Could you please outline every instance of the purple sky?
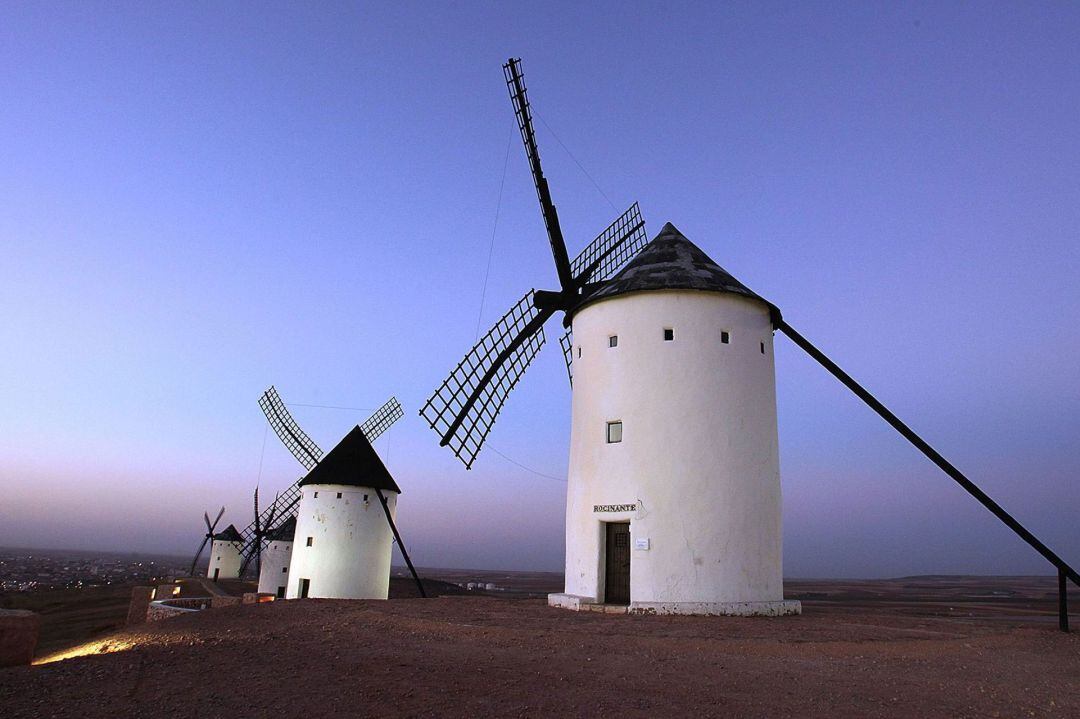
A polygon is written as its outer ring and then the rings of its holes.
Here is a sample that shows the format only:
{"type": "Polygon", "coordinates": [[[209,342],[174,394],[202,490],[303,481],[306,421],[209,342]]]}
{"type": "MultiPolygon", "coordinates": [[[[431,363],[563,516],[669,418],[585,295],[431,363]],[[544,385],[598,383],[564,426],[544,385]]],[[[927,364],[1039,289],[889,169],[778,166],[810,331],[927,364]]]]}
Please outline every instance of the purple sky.
{"type": "MultiPolygon", "coordinates": [[[[719,263],[783,309],[786,317],[1069,561],[1080,564],[1080,281],[1080,89],[1080,10],[1074,4],[730,4],[720,8],[651,4],[434,7],[428,5],[7,3],[0,7],[0,492],[0,545],[193,552],[204,512],[227,504],[227,520],[243,524],[258,476],[267,495],[299,477],[298,466],[266,427],[256,399],[273,382],[288,402],[373,408],[395,393],[408,413],[377,446],[403,488],[399,525],[418,565],[560,570],[565,484],[522,469],[490,449],[548,476],[565,477],[570,395],[555,336],[512,397],[474,471],[466,473],[415,412],[473,342],[479,313],[485,329],[530,287],[554,287],[554,269],[499,66],[511,54],[523,57],[544,162],[572,256],[633,200],[639,200],[652,235],[669,219],[719,263]],[[483,312],[481,288],[497,206],[500,214],[483,312]],[[510,151],[501,206],[498,198],[508,140],[510,151]]],[[[929,572],[1048,573],[1046,564],[792,345],[779,337],[776,349],[788,576],[882,576],[929,572]]],[[[326,450],[368,412],[293,407],[297,419],[326,450]]]]}

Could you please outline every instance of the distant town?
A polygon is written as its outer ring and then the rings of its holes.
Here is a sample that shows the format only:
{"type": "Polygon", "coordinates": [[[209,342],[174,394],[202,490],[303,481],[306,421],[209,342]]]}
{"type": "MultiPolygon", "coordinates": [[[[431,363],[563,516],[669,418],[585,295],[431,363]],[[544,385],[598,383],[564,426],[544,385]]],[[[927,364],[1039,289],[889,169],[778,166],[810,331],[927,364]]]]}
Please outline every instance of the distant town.
{"type": "Polygon", "coordinates": [[[74,550],[45,550],[21,548],[0,548],[0,592],[20,592],[49,589],[59,589],[124,584],[185,575],[188,570],[182,558],[152,555],[115,554],[74,550]]]}

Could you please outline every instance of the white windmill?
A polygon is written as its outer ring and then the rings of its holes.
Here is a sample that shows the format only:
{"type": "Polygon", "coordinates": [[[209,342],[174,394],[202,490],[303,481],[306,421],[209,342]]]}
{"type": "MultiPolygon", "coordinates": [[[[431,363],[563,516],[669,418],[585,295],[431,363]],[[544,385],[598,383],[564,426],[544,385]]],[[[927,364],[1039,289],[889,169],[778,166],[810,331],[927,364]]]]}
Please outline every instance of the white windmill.
{"type": "Polygon", "coordinates": [[[503,68],[535,184],[560,283],[559,291],[529,291],[470,351],[422,408],[421,413],[469,469],[509,394],[544,343],[543,324],[560,310],[568,329],[561,341],[573,389],[566,525],[566,592],[548,597],[551,604],[579,610],[595,603],[627,604],[630,612],[787,615],[801,611],[799,602],[783,600],[779,481],[772,331],[780,330],[1057,569],[1059,627],[1068,632],[1066,581],[1080,585],[1080,575],[872,395],[783,319],[779,309],[745,287],[669,224],[647,245],[636,204],[570,263],[540,160],[519,60],[510,59],[503,68]]]}
{"type": "Polygon", "coordinates": [[[770,305],[740,284],[669,224],[649,243],[636,204],[570,263],[536,146],[531,112],[518,60],[511,59],[504,70],[547,229],[561,286],[558,292],[530,291],[470,352],[420,412],[468,467],[473,463],[505,399],[544,342],[543,325],[557,310],[565,313],[564,351],[573,386],[572,428],[566,523],[566,593],[551,596],[551,604],[579,609],[595,603],[621,604],[646,612],[775,615],[799,612],[799,602],[783,600],[779,471],[770,305]]]}
{"type": "Polygon", "coordinates": [[[400,490],[370,444],[404,415],[399,403],[392,397],[326,455],[296,423],[273,386],[262,395],[258,403],[276,434],[308,473],[282,493],[243,533],[245,561],[260,560],[259,590],[280,594],[284,585],[284,597],[387,598],[392,544],[396,541],[423,597],[425,593],[394,523],[397,499],[400,490]]]}

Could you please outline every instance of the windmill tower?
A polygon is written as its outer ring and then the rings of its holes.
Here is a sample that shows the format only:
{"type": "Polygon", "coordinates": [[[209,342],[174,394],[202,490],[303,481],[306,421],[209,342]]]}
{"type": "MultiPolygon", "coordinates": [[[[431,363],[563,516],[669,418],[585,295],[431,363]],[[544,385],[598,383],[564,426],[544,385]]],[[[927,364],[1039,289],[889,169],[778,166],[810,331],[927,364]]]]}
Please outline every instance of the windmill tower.
{"type": "MultiPolygon", "coordinates": [[[[264,562],[274,562],[277,568],[264,565],[259,573],[259,590],[278,594],[284,585],[286,598],[309,597],[378,597],[383,557],[381,543],[386,536],[385,566],[387,587],[392,543],[396,541],[423,597],[425,593],[394,523],[396,498],[400,491],[370,444],[404,415],[399,403],[393,396],[327,454],[303,431],[288,410],[273,385],[260,397],[259,404],[274,432],[308,473],[275,498],[274,503],[260,514],[243,533],[246,562],[261,556],[264,562]],[[315,537],[319,536],[320,527],[310,527],[306,535],[302,516],[307,512],[317,525],[321,524],[313,512],[332,511],[334,520],[320,529],[326,532],[315,553],[315,537]],[[317,482],[330,483],[334,500],[344,500],[328,508],[323,501],[328,498],[323,488],[303,489],[317,482]],[[379,540],[372,548],[356,546],[356,527],[364,527],[363,536],[379,540]],[[304,537],[303,551],[291,537],[304,537]],[[267,552],[276,542],[275,560],[267,552]],[[263,529],[273,526],[276,517],[278,530],[263,529]],[[280,561],[288,561],[284,571],[280,561]]],[[[386,598],[387,588],[381,589],[381,598],[386,598]]]]}
{"type": "MultiPolygon", "coordinates": [[[[324,454],[318,446],[303,430],[289,412],[275,387],[273,385],[261,395],[258,403],[273,431],[306,472],[314,468],[324,454]]],[[[298,480],[277,496],[271,505],[260,512],[256,496],[255,519],[241,532],[244,542],[244,570],[259,556],[268,539],[266,535],[276,518],[280,522],[296,516],[297,508],[301,494],[298,480]]],[[[360,427],[371,443],[404,415],[400,405],[393,396],[371,415],[360,427]]]]}
{"type": "Polygon", "coordinates": [[[301,493],[295,531],[287,598],[321,598],[384,599],[388,598],[392,545],[395,538],[394,519],[400,489],[358,425],[339,442],[300,483],[301,493]]]}
{"type": "Polygon", "coordinates": [[[279,598],[285,598],[287,590],[293,543],[296,525],[296,516],[291,516],[265,533],[266,545],[261,551],[261,562],[257,592],[273,594],[279,598]]]}
{"type": "Polygon", "coordinates": [[[560,283],[559,291],[530,291],[476,344],[420,411],[467,468],[471,467],[508,395],[544,343],[543,324],[559,310],[568,329],[561,341],[573,388],[571,445],[566,526],[566,593],[550,596],[550,604],[577,609],[598,603],[627,605],[632,612],[775,615],[799,612],[799,603],[782,601],[780,495],[772,347],[772,306],[741,285],[669,224],[649,243],[636,203],[570,263],[539,155],[519,60],[509,60],[504,71],[539,200],[560,283]]]}
{"type": "Polygon", "coordinates": [[[234,579],[240,577],[243,558],[244,542],[240,533],[231,523],[225,530],[214,535],[211,547],[210,561],[208,566],[207,577],[214,581],[221,579],[234,579]]]}

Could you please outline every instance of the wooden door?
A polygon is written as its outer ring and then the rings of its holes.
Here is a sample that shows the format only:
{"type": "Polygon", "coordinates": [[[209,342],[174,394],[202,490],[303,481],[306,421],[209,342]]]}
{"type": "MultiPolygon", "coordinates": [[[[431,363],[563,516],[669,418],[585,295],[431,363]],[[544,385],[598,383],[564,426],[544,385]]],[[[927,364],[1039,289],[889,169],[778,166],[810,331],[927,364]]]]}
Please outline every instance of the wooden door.
{"type": "Polygon", "coordinates": [[[299,578],[299,598],[308,598],[310,585],[310,580],[307,578],[299,578]]]}
{"type": "Polygon", "coordinates": [[[631,560],[630,533],[630,526],[628,522],[606,523],[605,604],[630,604],[630,564],[631,560]]]}

